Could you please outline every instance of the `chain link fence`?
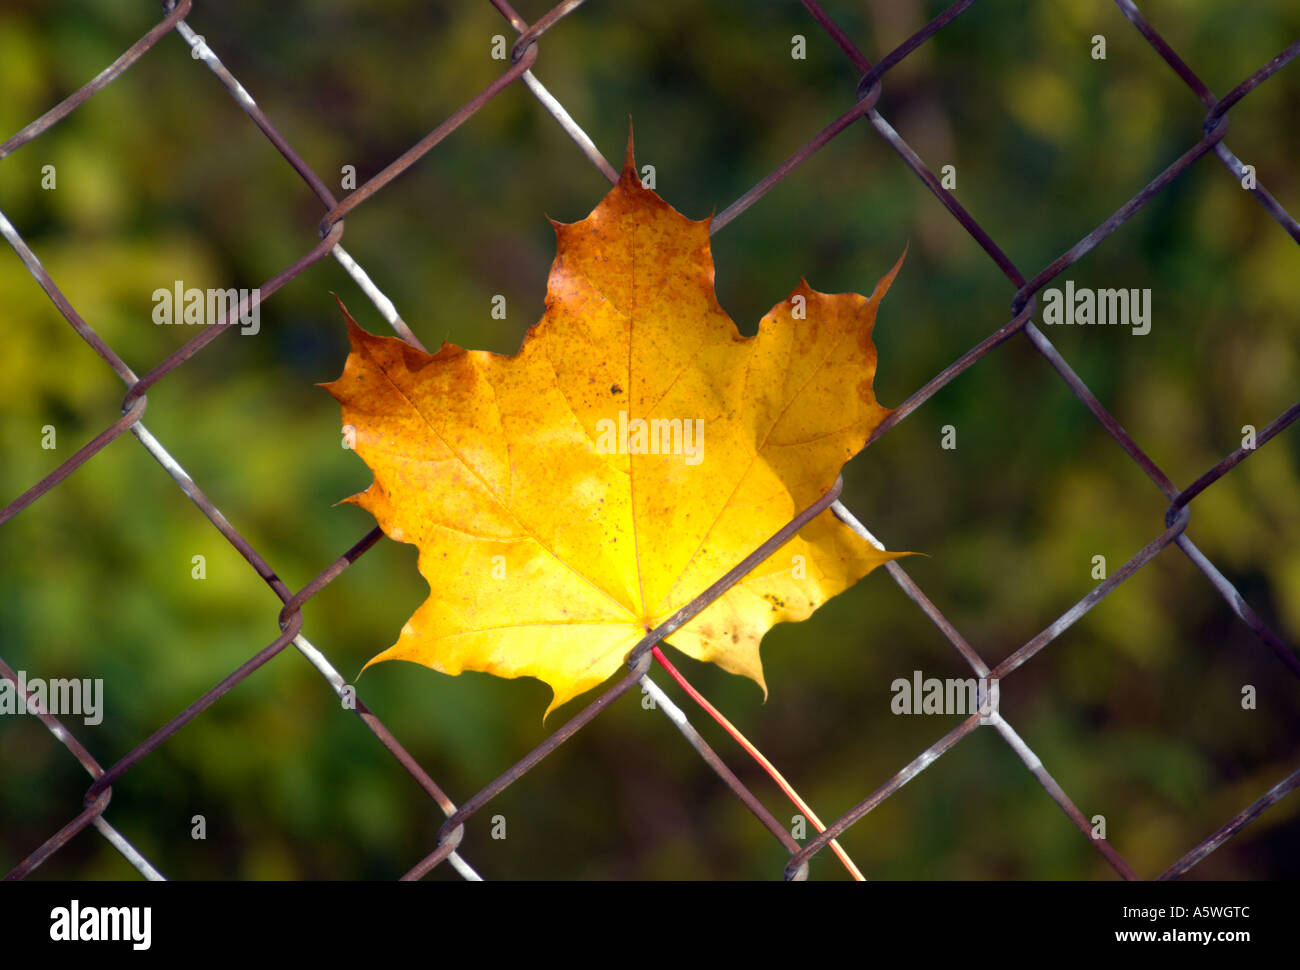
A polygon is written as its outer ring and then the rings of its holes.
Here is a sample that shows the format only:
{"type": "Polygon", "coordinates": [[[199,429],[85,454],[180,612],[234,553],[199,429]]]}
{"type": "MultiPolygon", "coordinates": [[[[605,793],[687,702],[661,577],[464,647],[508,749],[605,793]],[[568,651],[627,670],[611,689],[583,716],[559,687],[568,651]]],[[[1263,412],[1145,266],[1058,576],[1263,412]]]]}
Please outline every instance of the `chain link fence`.
{"type": "MultiPolygon", "coordinates": [[[[1038,294],[1199,161],[1212,155],[1244,187],[1245,169],[1225,144],[1230,111],[1300,54],[1298,40],[1218,99],[1129,0],[1115,0],[1119,10],[1206,109],[1201,132],[1189,134],[1187,150],[1074,246],[1031,276],[1022,272],[876,108],[886,74],[935,35],[954,26],[976,0],[956,2],[874,64],[816,0],[802,0],[807,12],[861,75],[856,102],[712,220],[714,233],[741,215],[843,131],[861,120],[871,126],[1016,288],[1007,322],[914,392],[872,435],[873,443],[961,374],[1010,341],[1026,339],[1168,502],[1165,518],[1143,549],[1040,632],[995,666],[986,662],[896,561],[885,567],[899,589],[923,611],[979,679],[999,685],[1157,556],[1173,548],[1190,560],[1246,627],[1292,674],[1300,675],[1300,660],[1186,534],[1195,498],[1300,418],[1300,401],[1259,431],[1253,448],[1243,446],[1225,457],[1188,486],[1180,489],[1128,434],[1033,321],[1038,294]]],[[[121,415],[53,472],[0,510],[1,525],[38,500],[122,434],[132,434],[283,603],[277,619],[282,633],[107,769],[59,719],[33,701],[34,712],[93,779],[79,813],[9,872],[7,879],[23,879],[90,825],[148,879],[163,876],[106,817],[115,783],[291,644],[342,698],[351,688],[304,632],[302,607],[372,547],[383,535],[374,528],[299,591],[288,588],[261,554],[240,534],[144,423],[149,390],[239,323],[237,308],[142,376],[134,373],[67,299],[12,222],[0,211],[0,232],[62,316],[127,385],[121,415]]],[[[628,657],[628,672],[521,760],[458,806],[358,697],[353,711],[447,817],[435,843],[403,878],[419,878],[446,861],[467,880],[480,877],[458,852],[467,822],[620,697],[639,686],[788,854],[784,878],[807,879],[809,860],[982,725],[991,725],[1105,862],[1126,880],[1140,877],[1106,839],[1095,837],[1094,826],[1000,712],[974,713],[802,846],[722,760],[648,674],[654,647],[781,546],[813,517],[829,509],[867,541],[880,544],[839,500],[839,483],[636,647],[628,657]]],[[[510,86],[520,81],[611,184],[619,174],[566,110],[533,75],[544,34],[582,7],[582,0],[565,0],[529,24],[504,0],[490,1],[517,35],[506,71],[371,179],[340,200],[300,155],[201,36],[187,24],[193,0],[165,3],[163,19],[87,85],[0,145],[0,160],[41,136],[128,70],[172,31],[182,38],[320,201],[319,242],[263,284],[253,300],[264,300],[326,256],[338,261],[402,339],[421,346],[389,300],[341,245],[347,214],[381,191],[510,86]]],[[[1298,768],[1171,864],[1158,878],[1179,878],[1300,784],[1298,768]]],[[[1286,233],[1300,243],[1300,225],[1261,184],[1248,190],[1286,233]]],[[[19,684],[15,670],[0,657],[0,676],[19,684]]]]}

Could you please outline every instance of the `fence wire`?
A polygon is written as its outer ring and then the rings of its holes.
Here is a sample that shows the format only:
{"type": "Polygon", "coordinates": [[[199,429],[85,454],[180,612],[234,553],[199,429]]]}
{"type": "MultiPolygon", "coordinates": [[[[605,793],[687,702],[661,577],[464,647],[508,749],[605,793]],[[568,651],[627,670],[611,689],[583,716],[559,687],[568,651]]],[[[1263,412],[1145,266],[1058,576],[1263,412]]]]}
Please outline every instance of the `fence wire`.
{"type": "MultiPolygon", "coordinates": [[[[148,389],[239,323],[239,316],[327,255],[339,262],[401,338],[421,346],[392,303],[341,245],[347,213],[379,192],[516,81],[520,80],[611,184],[618,172],[533,73],[542,36],[581,6],[584,0],[564,0],[530,25],[504,0],[489,0],[518,35],[506,71],[363,185],[340,200],[302,158],[200,35],[185,22],[193,0],[166,0],[163,19],[87,85],[1,144],[0,160],[37,138],[119,77],[173,30],[216,77],[318,199],[324,211],[317,230],[321,241],[254,291],[251,305],[235,308],[141,377],[136,375],[79,314],[2,211],[0,231],[63,317],[127,385],[121,416],[50,474],[0,510],[0,525],[47,493],[116,438],[129,430],[283,602],[278,618],[281,634],[106,770],[57,717],[33,703],[31,709],[92,777],[80,812],[7,874],[7,880],[26,877],[87,826],[94,826],[147,880],[164,877],[105,817],[114,783],[219,699],[292,644],[342,698],[347,684],[333,665],[304,635],[301,607],[374,545],[383,534],[375,527],[299,591],[292,591],[143,424],[148,389]]],[[[1224,143],[1230,110],[1300,54],[1300,40],[1287,47],[1221,98],[1216,97],[1129,0],[1114,0],[1121,12],[1207,109],[1201,132],[1185,152],[1070,249],[1028,279],[877,110],[883,77],[919,47],[960,18],[977,0],[957,1],[874,65],[816,0],[800,2],[861,74],[855,103],[711,221],[712,233],[724,228],[855,121],[866,120],[1016,287],[1008,321],[915,392],[871,435],[868,445],[906,418],[939,390],[1005,342],[1023,335],[1169,502],[1162,529],[1141,551],[998,665],[990,667],[895,560],[885,567],[898,586],[930,619],[978,677],[1000,684],[1155,557],[1174,545],[1198,568],[1235,614],[1290,671],[1300,677],[1300,660],[1185,534],[1195,498],[1300,417],[1299,401],[1258,432],[1255,449],[1237,448],[1186,488],[1179,489],[1119,424],[1032,321],[1038,291],[1090,251],[1200,159],[1212,153],[1239,183],[1244,166],[1224,143]]],[[[457,852],[468,820],[630,689],[639,686],[789,854],[783,877],[806,880],[810,859],[984,723],[993,727],[1097,852],[1126,880],[1139,876],[1106,839],[1094,837],[1092,825],[1038,757],[996,709],[982,718],[977,712],[925,750],[821,833],[802,846],[721,759],[648,675],[652,647],[690,619],[793,536],[803,525],[828,508],[867,541],[881,545],[839,500],[840,482],[632,650],[626,675],[486,787],[457,806],[358,697],[354,711],[446,816],[433,849],[402,877],[418,879],[446,860],[467,880],[481,878],[457,852]]],[[[1300,784],[1300,767],[1161,872],[1159,879],[1179,878],[1300,784]]],[[[1300,243],[1300,224],[1259,184],[1249,191],[1284,230],[1300,243]]],[[[14,670],[0,658],[0,675],[22,690],[14,670]]]]}

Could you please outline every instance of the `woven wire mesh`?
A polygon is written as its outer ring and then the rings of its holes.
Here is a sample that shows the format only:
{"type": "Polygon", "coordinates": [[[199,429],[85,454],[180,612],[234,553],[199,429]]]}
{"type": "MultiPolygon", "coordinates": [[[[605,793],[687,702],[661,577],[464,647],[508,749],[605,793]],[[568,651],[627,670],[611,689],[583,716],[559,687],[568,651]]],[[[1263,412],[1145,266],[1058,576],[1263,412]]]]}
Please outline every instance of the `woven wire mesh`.
{"type": "MultiPolygon", "coordinates": [[[[1196,497],[1300,418],[1298,402],[1259,430],[1254,446],[1237,448],[1184,489],[1176,486],[1104,406],[1033,321],[1039,293],[1204,157],[1216,157],[1230,178],[1241,182],[1246,170],[1224,143],[1230,111],[1300,54],[1297,40],[1219,99],[1129,1],[1117,0],[1117,7],[1205,108],[1203,128],[1178,158],[1070,249],[1031,276],[1022,272],[876,108],[887,74],[940,31],[953,29],[974,0],[955,3],[874,64],[819,3],[803,0],[806,10],[861,75],[856,102],[713,220],[714,233],[736,219],[856,121],[866,121],[1016,287],[1007,322],[912,394],[873,434],[869,446],[969,368],[1012,340],[1028,341],[1168,502],[1164,522],[1144,548],[1036,635],[996,665],[987,663],[896,561],[886,566],[893,581],[927,616],[977,677],[1000,684],[1156,557],[1175,548],[1191,562],[1247,629],[1293,674],[1300,675],[1300,660],[1186,534],[1196,497]]],[[[304,632],[302,607],[375,545],[382,533],[373,529],[299,591],[290,589],[144,425],[148,391],[240,322],[234,311],[142,375],[136,375],[69,302],[15,226],[0,212],[0,231],[61,315],[127,385],[121,415],[67,461],[0,511],[1,525],[38,500],[128,430],[280,599],[279,635],[114,764],[104,768],[58,717],[40,710],[41,720],[93,778],[80,812],[12,870],[8,878],[26,877],[89,825],[93,827],[148,879],[163,877],[106,818],[113,784],[290,645],[345,699],[351,688],[304,632]]],[[[468,880],[479,876],[458,852],[467,822],[626,692],[642,689],[789,855],[784,877],[806,879],[810,859],[982,725],[992,726],[1099,855],[1126,880],[1139,875],[1103,837],[1002,714],[973,714],[803,846],[731,770],[650,677],[651,648],[769,556],[814,516],[829,509],[868,541],[877,541],[839,500],[839,484],[664,625],[648,634],[628,657],[628,672],[515,765],[457,805],[359,698],[352,709],[446,816],[435,846],[405,876],[416,879],[446,861],[468,880]]],[[[367,182],[340,199],[299,154],[187,20],[192,1],[165,3],[163,19],[94,80],[0,145],[0,160],[38,137],[90,100],[174,31],[223,86],[320,202],[319,242],[261,285],[254,299],[263,301],[314,264],[332,255],[403,340],[420,345],[390,301],[341,245],[346,215],[388,186],[505,90],[520,81],[598,170],[613,183],[618,172],[560,103],[532,73],[544,35],[582,7],[582,0],[564,0],[530,25],[503,0],[491,2],[517,35],[507,67],[495,80],[367,182]]],[[[1168,866],[1161,878],[1178,878],[1300,784],[1297,769],[1168,866]]],[[[1261,184],[1249,190],[1283,230],[1300,243],[1300,225],[1261,184]]],[[[19,675],[0,657],[0,675],[17,684],[19,675]]]]}

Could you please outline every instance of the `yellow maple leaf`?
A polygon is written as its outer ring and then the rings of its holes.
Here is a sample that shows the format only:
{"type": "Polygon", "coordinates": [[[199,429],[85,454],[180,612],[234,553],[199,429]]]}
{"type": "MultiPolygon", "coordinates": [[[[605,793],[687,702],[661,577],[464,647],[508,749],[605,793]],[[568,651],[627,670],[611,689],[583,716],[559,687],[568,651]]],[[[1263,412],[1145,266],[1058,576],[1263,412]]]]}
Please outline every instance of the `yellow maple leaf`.
{"type": "MultiPolygon", "coordinates": [[[[396,643],[368,662],[405,659],[454,675],[466,670],[540,678],[555,691],[549,711],[611,677],[641,638],[716,581],[833,485],[841,469],[889,412],[873,396],[876,352],[870,338],[877,307],[903,260],[878,283],[872,296],[819,293],[803,282],[763,318],[757,336],[745,339],[716,301],[707,220],[690,221],[639,182],[630,145],[620,181],[584,221],[554,225],[558,241],[543,317],[528,333],[517,356],[444,346],[433,355],[362,330],[344,309],[352,349],[341,378],[323,386],[338,399],[356,451],[376,476],[370,488],[346,500],[369,510],[388,537],[416,545],[431,595],[404,626],[396,643]]],[[[777,621],[797,621],[897,553],[881,551],[861,539],[828,510],[669,638],[674,648],[765,685],[758,649],[761,637],[777,621]]]]}

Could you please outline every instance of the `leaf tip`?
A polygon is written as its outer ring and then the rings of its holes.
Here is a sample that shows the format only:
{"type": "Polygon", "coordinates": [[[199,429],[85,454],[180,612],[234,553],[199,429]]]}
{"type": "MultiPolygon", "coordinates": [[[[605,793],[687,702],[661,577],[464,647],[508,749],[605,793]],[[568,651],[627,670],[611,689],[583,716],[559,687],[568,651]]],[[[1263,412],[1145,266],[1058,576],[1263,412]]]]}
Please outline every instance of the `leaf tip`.
{"type": "Polygon", "coordinates": [[[339,308],[343,315],[346,322],[355,325],[355,321],[352,317],[346,306],[341,299],[341,298],[335,291],[329,291],[331,296],[333,296],[339,308]]]}
{"type": "Polygon", "coordinates": [[[372,336],[359,325],[339,296],[331,290],[331,294],[335,299],[343,316],[351,345],[355,348],[363,338],[372,336]]]}
{"type": "Polygon", "coordinates": [[[542,725],[544,727],[551,713],[571,699],[575,695],[562,696],[558,690],[552,688],[553,694],[551,702],[542,715],[542,725]]]}
{"type": "Polygon", "coordinates": [[[365,491],[354,494],[341,499],[334,503],[332,507],[336,507],[343,504],[350,504],[365,509],[366,507],[362,500],[365,496],[365,491]]]}
{"type": "Polygon", "coordinates": [[[620,182],[634,182],[640,187],[640,180],[636,173],[636,169],[634,153],[634,136],[632,119],[629,115],[629,130],[624,162],[620,182]]]}
{"type": "Polygon", "coordinates": [[[881,278],[871,296],[871,302],[876,303],[889,288],[902,266],[907,256],[910,245],[910,240],[905,244],[904,249],[891,269],[881,278]]]}
{"type": "Polygon", "coordinates": [[[884,296],[891,287],[906,258],[910,243],[905,244],[904,249],[897,260],[884,276],[879,279],[870,296],[865,302],[864,309],[868,316],[868,328],[864,339],[870,340],[870,329],[874,324],[875,314],[884,296]]]}

